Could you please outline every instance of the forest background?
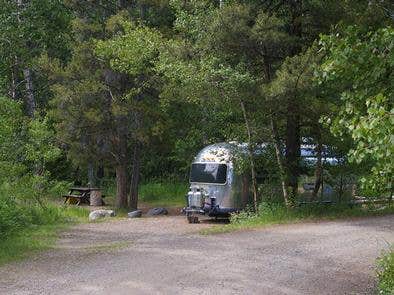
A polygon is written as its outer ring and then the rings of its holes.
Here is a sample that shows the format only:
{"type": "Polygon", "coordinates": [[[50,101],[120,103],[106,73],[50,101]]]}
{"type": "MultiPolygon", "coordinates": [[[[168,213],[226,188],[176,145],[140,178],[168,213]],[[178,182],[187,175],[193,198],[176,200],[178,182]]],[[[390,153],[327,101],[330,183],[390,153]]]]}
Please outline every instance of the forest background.
{"type": "Polygon", "coordinates": [[[314,179],[313,199],[317,200],[323,178],[334,181],[343,176],[357,184],[357,194],[373,198],[392,196],[393,186],[394,148],[393,85],[394,6],[392,1],[362,0],[325,1],[311,0],[268,1],[150,0],[131,1],[91,0],[2,0],[0,12],[0,208],[2,221],[0,231],[6,235],[15,224],[28,224],[39,215],[33,212],[48,208],[47,197],[60,197],[72,183],[103,187],[114,199],[114,207],[137,209],[139,193],[146,197],[150,194],[182,195],[186,193],[190,163],[198,151],[208,144],[226,141],[247,142],[249,156],[243,167],[252,177],[252,189],[257,211],[259,202],[273,200],[292,208],[297,204],[300,179],[302,172],[301,144],[312,144],[317,161],[311,169],[314,179]],[[255,158],[254,148],[266,143],[270,152],[263,162],[255,158]],[[331,167],[323,160],[328,155],[336,156],[340,164],[331,167]],[[264,166],[264,184],[256,182],[260,175],[264,166]]]}

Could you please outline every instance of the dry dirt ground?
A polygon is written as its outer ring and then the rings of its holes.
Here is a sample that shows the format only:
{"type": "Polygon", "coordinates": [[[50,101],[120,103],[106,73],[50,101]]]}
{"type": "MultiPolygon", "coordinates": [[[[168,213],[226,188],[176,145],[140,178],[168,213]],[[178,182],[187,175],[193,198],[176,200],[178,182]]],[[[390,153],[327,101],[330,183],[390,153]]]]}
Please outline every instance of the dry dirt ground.
{"type": "Polygon", "coordinates": [[[341,221],[272,226],[250,231],[243,231],[217,235],[201,236],[198,231],[213,224],[187,224],[184,217],[178,216],[153,218],[129,219],[79,225],[63,233],[55,249],[41,253],[30,259],[9,264],[0,268],[0,294],[7,294],[373,294],[375,290],[375,259],[390,243],[394,243],[394,216],[390,216],[341,221]]]}

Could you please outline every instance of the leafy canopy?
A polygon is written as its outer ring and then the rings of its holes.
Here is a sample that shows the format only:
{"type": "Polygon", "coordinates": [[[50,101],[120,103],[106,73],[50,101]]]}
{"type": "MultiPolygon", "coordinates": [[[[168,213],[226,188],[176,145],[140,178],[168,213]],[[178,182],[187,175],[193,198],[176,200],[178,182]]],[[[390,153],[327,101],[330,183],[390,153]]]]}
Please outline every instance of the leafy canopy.
{"type": "Polygon", "coordinates": [[[355,144],[348,154],[350,160],[358,163],[365,162],[371,163],[372,169],[366,173],[367,175],[363,180],[364,186],[373,187],[377,192],[392,187],[394,168],[394,99],[393,95],[394,91],[394,28],[388,27],[365,33],[361,32],[357,27],[351,27],[342,35],[330,35],[322,38],[322,47],[328,53],[321,67],[321,82],[331,84],[341,90],[340,99],[343,105],[337,116],[330,120],[332,132],[337,135],[343,137],[349,133],[355,144]]]}

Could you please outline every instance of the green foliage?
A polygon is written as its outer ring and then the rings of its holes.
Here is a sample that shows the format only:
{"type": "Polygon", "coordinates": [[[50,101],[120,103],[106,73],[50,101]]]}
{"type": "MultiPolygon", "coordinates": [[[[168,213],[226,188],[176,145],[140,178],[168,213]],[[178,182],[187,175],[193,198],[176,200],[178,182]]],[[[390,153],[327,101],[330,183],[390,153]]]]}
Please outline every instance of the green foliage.
{"type": "Polygon", "coordinates": [[[378,261],[378,280],[379,294],[389,295],[394,293],[394,250],[392,249],[393,250],[389,251],[382,256],[378,261]]]}
{"type": "MultiPolygon", "coordinates": [[[[101,40],[97,41],[96,52],[100,58],[108,60],[112,69],[126,74],[134,75],[149,74],[149,72],[152,68],[154,60],[158,55],[158,49],[163,43],[161,35],[157,30],[142,26],[138,26],[128,21],[127,21],[121,19],[116,21],[122,28],[122,34],[105,41],[101,40]]],[[[111,18],[108,22],[111,23],[115,21],[111,18]]]]}
{"type": "MultiPolygon", "coordinates": [[[[26,68],[32,68],[35,63],[35,59],[45,51],[49,56],[59,58],[66,61],[69,57],[71,36],[70,33],[70,28],[72,13],[63,5],[62,1],[52,0],[40,0],[18,1],[0,0],[0,50],[1,54],[0,65],[0,95],[3,96],[7,95],[14,99],[22,98],[25,95],[23,89],[25,83],[22,70],[26,68]]],[[[47,81],[44,73],[37,73],[34,78],[34,93],[40,95],[36,102],[40,106],[45,106],[48,100],[47,81]]]]}
{"type": "Polygon", "coordinates": [[[55,143],[54,132],[51,128],[46,118],[41,119],[40,117],[30,121],[23,117],[20,103],[4,98],[0,97],[0,116],[1,120],[0,129],[0,166],[2,171],[7,171],[7,174],[0,174],[0,179],[12,179],[16,177],[26,176],[27,174],[39,176],[43,176],[49,171],[46,171],[46,165],[50,162],[54,161],[60,156],[61,152],[55,143]]]}
{"type": "Polygon", "coordinates": [[[24,226],[29,224],[30,219],[24,211],[19,207],[17,205],[15,200],[10,198],[4,198],[2,197],[0,201],[0,211],[1,215],[0,229],[0,233],[5,239],[12,231],[20,229],[24,226]]]}
{"type": "Polygon", "coordinates": [[[159,54],[159,49],[163,44],[164,41],[161,34],[158,30],[141,25],[137,25],[129,21],[121,13],[109,19],[107,23],[107,28],[114,35],[106,40],[97,40],[95,48],[95,54],[102,60],[125,81],[120,85],[121,91],[114,91],[112,96],[113,102],[112,110],[115,117],[122,116],[128,127],[126,131],[126,135],[135,142],[146,143],[150,142],[150,137],[160,135],[161,131],[161,114],[157,111],[158,94],[160,91],[160,82],[154,70],[154,66],[159,54]],[[113,32],[113,27],[117,27],[120,32],[113,32]]]}
{"type": "MultiPolygon", "coordinates": [[[[336,170],[349,176],[361,171],[370,176],[364,179],[364,191],[371,195],[383,195],[392,189],[393,169],[393,73],[393,30],[388,24],[392,23],[392,1],[333,1],[259,1],[226,0],[221,2],[212,0],[191,0],[82,1],[30,0],[26,1],[1,1],[0,16],[0,92],[17,99],[24,96],[22,68],[31,68],[34,93],[39,106],[36,119],[30,120],[23,116],[23,108],[20,102],[0,98],[0,186],[5,195],[14,197],[16,201],[33,200],[40,202],[42,196],[58,194],[69,184],[54,179],[70,179],[86,171],[86,166],[102,168],[112,182],[114,170],[131,171],[132,152],[137,154],[143,183],[158,178],[187,179],[190,162],[198,150],[209,143],[233,140],[250,143],[252,147],[277,140],[278,150],[286,150],[282,168],[273,151],[265,163],[256,163],[256,169],[269,175],[259,189],[261,196],[276,202],[278,178],[284,186],[296,183],[300,173],[298,151],[300,138],[329,145],[338,157],[348,153],[353,163],[346,163],[336,170]],[[323,114],[333,121],[331,130],[341,138],[333,138],[327,127],[318,121],[323,114]],[[320,84],[314,83],[314,73],[324,55],[320,84]],[[334,33],[321,39],[323,51],[313,45],[320,34],[334,33]],[[68,164],[72,161],[76,170],[73,174],[68,164]],[[350,24],[357,25],[347,30],[343,30],[350,24]],[[54,97],[48,105],[48,97],[54,97]]],[[[141,189],[142,196],[156,202],[161,194],[165,200],[182,193],[162,185],[141,189]]],[[[241,162],[243,171],[251,168],[249,160],[241,162]]],[[[127,179],[121,191],[125,196],[127,179]]]]}
{"type": "MultiPolygon", "coordinates": [[[[55,143],[54,132],[51,128],[47,119],[38,117],[33,120],[25,118],[22,113],[22,107],[20,103],[0,97],[0,200],[0,234],[2,238],[0,244],[0,263],[21,256],[25,251],[39,249],[46,245],[40,233],[40,242],[34,234],[36,227],[44,227],[49,225],[62,224],[66,222],[66,211],[60,208],[46,204],[45,197],[54,195],[59,196],[64,190],[65,183],[50,180],[50,173],[47,169],[47,165],[57,160],[60,155],[60,150],[55,143]]],[[[44,233],[52,233],[54,230],[49,230],[44,233]]]]}
{"type": "MultiPolygon", "coordinates": [[[[21,104],[11,100],[0,97],[0,116],[1,120],[0,131],[0,174],[0,196],[4,204],[3,210],[8,212],[7,218],[18,227],[31,222],[31,214],[34,214],[34,206],[39,205],[44,208],[43,198],[54,192],[58,192],[57,188],[62,185],[56,181],[50,179],[50,173],[46,166],[60,158],[61,152],[55,143],[54,132],[50,127],[47,119],[38,117],[33,120],[29,120],[22,115],[22,111],[21,104]],[[18,210],[27,206],[32,205],[32,211],[25,216],[18,210]],[[14,220],[14,216],[9,215],[14,208],[16,216],[20,216],[21,220],[14,220]]],[[[5,219],[3,225],[10,226],[5,219]]]]}
{"type": "Polygon", "coordinates": [[[51,129],[47,118],[38,118],[30,122],[29,122],[27,127],[28,133],[27,135],[29,139],[26,143],[25,151],[26,155],[26,160],[33,163],[41,170],[45,169],[47,163],[54,161],[61,156],[61,150],[56,146],[54,141],[55,137],[54,129],[51,129]]]}
{"type": "Polygon", "coordinates": [[[19,159],[23,159],[23,136],[22,138],[24,120],[22,116],[21,106],[19,103],[11,101],[0,96],[0,178],[9,177],[15,175],[19,175],[25,168],[19,159]]]}
{"type": "Polygon", "coordinates": [[[50,206],[43,208],[36,204],[26,203],[15,198],[4,195],[4,191],[1,191],[0,204],[0,233],[5,239],[12,235],[32,226],[57,223],[61,221],[63,217],[62,212],[53,206],[50,206]]]}
{"type": "Polygon", "coordinates": [[[321,71],[321,80],[340,91],[341,107],[339,114],[330,120],[332,133],[343,138],[349,133],[354,142],[354,147],[348,152],[349,160],[358,163],[371,163],[371,168],[367,175],[361,180],[364,187],[370,187],[377,192],[388,193],[392,187],[394,174],[394,140],[393,136],[394,124],[393,116],[394,112],[393,104],[394,78],[393,70],[394,66],[394,29],[389,27],[366,33],[355,27],[351,27],[342,35],[333,35],[322,37],[322,47],[327,53],[321,71]]]}
{"type": "Polygon", "coordinates": [[[7,262],[23,258],[36,251],[47,249],[54,245],[58,231],[73,223],[83,221],[87,221],[89,211],[85,209],[73,207],[72,208],[55,206],[48,204],[45,209],[36,205],[24,205],[19,201],[13,198],[5,197],[0,191],[0,235],[3,237],[0,240],[0,265],[7,262]]]}

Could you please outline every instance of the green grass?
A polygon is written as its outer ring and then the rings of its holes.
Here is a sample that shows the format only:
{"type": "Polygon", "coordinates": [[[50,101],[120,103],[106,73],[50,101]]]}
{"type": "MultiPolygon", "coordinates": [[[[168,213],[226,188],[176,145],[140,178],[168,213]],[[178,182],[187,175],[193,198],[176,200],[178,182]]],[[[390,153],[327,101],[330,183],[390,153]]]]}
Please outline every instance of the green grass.
{"type": "Polygon", "coordinates": [[[84,251],[85,250],[90,253],[99,253],[113,251],[122,249],[126,248],[131,245],[131,243],[126,241],[117,241],[113,242],[101,244],[100,244],[92,246],[84,247],[84,251]]]}
{"type": "Polygon", "coordinates": [[[48,208],[44,210],[36,210],[36,219],[41,220],[35,224],[28,224],[23,227],[16,227],[12,234],[8,234],[6,238],[0,240],[0,265],[13,261],[25,258],[37,252],[53,247],[60,231],[75,223],[87,221],[88,214],[89,212],[85,209],[77,207],[57,207],[53,205],[48,205],[48,208]]]}
{"type": "Polygon", "coordinates": [[[185,196],[188,190],[188,183],[155,182],[157,183],[149,183],[141,185],[139,193],[140,201],[148,204],[151,206],[159,207],[161,206],[165,207],[168,206],[181,207],[185,206],[185,196]]]}
{"type": "Polygon", "coordinates": [[[386,253],[379,259],[378,260],[378,284],[379,294],[389,295],[394,294],[394,246],[393,246],[390,251],[386,253]]]}
{"type": "MultiPolygon", "coordinates": [[[[153,182],[141,184],[139,190],[139,202],[143,203],[150,207],[185,207],[185,196],[188,190],[188,182],[181,182],[163,181],[161,182],[153,182]]],[[[106,196],[104,200],[107,204],[112,205],[115,203],[116,188],[112,182],[104,186],[103,193],[106,196]]]]}
{"type": "Polygon", "coordinates": [[[279,224],[293,223],[309,221],[328,220],[368,216],[375,216],[389,214],[394,214],[394,206],[376,210],[372,208],[363,208],[359,207],[349,208],[348,206],[328,205],[323,205],[305,206],[293,209],[289,209],[280,204],[261,204],[259,208],[259,213],[257,214],[247,210],[231,217],[230,223],[222,226],[217,226],[202,230],[201,234],[213,234],[224,233],[246,229],[252,229],[268,225],[279,224]]]}

